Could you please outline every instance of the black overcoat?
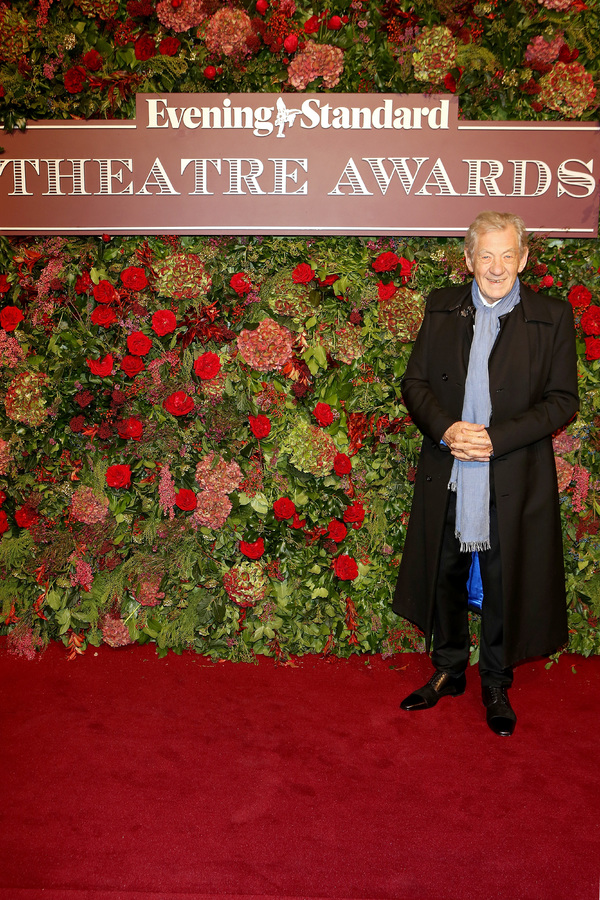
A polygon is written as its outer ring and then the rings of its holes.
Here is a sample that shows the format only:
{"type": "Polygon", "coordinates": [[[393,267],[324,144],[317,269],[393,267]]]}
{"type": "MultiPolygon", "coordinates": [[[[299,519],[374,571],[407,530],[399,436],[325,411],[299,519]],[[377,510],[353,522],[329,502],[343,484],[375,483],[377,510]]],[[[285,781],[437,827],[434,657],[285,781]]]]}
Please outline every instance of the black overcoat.
{"type": "MultiPolygon", "coordinates": [[[[501,319],[500,332],[490,356],[489,373],[492,414],[488,431],[494,450],[491,477],[495,492],[501,553],[504,612],[504,664],[509,667],[522,659],[553,652],[567,640],[567,618],[561,528],[556,469],[550,435],[570,420],[578,410],[577,363],[572,307],[568,302],[534,292],[521,285],[521,303],[501,319]]],[[[404,401],[423,438],[407,535],[393,603],[394,611],[416,624],[424,633],[428,650],[431,642],[436,580],[448,498],[448,485],[454,457],[440,442],[448,426],[461,419],[465,385],[474,321],[471,284],[434,291],[427,300],[425,316],[402,382],[404,401]]]]}

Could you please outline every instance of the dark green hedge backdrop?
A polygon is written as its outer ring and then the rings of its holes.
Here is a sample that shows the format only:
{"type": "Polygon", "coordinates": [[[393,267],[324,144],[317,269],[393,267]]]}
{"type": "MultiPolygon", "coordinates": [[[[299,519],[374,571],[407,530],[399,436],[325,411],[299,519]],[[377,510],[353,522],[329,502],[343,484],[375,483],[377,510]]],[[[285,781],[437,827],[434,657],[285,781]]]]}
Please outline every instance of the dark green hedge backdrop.
{"type": "MultiPolygon", "coordinates": [[[[63,640],[72,658],[91,645],[155,641],[159,653],[188,648],[220,658],[251,659],[255,652],[284,660],[302,653],[395,652],[423,647],[419,634],[389,611],[410,505],[419,439],[402,403],[399,382],[431,287],[467,278],[460,241],[453,239],[105,237],[0,238],[0,501],[0,626],[13,652],[32,658],[51,639],[63,640]]],[[[460,96],[461,116],[472,119],[596,119],[600,28],[597,3],[578,0],[522,0],[518,2],[332,2],[329,6],[284,0],[220,3],[211,0],[0,2],[0,116],[7,129],[22,127],[27,118],[133,118],[136,92],[302,91],[453,92],[460,96]]],[[[600,316],[598,241],[535,239],[524,281],[572,302],[577,319],[582,410],[578,419],[554,439],[565,539],[571,651],[598,653],[597,617],[600,604],[598,516],[600,316]]],[[[477,621],[473,620],[473,659],[477,654],[477,621]]]]}

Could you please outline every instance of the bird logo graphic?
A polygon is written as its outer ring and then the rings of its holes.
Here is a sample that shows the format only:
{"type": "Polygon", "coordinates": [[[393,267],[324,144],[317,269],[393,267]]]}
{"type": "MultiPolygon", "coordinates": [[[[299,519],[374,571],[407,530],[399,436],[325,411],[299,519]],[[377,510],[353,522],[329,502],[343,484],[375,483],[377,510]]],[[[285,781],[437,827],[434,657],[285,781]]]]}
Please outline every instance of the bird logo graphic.
{"type": "Polygon", "coordinates": [[[283,99],[279,97],[276,102],[277,109],[277,113],[275,121],[275,126],[278,126],[278,131],[276,137],[281,138],[285,137],[284,129],[286,125],[293,126],[296,116],[303,111],[299,109],[288,109],[283,99]]]}

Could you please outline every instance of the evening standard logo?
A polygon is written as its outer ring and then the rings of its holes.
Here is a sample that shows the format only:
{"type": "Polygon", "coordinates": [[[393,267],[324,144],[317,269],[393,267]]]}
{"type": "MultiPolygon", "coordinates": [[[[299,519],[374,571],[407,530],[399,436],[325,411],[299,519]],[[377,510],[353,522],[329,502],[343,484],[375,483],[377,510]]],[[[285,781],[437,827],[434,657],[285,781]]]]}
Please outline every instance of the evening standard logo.
{"type": "Polygon", "coordinates": [[[299,108],[287,106],[285,100],[279,95],[274,106],[234,105],[229,97],[216,106],[172,106],[172,98],[146,97],[149,129],[171,129],[250,130],[257,137],[268,136],[276,130],[276,138],[285,138],[288,129],[296,126],[308,130],[318,128],[348,131],[449,129],[449,100],[443,99],[428,105],[401,106],[389,97],[378,103],[348,106],[333,102],[323,102],[320,98],[312,97],[305,100],[299,108]]]}

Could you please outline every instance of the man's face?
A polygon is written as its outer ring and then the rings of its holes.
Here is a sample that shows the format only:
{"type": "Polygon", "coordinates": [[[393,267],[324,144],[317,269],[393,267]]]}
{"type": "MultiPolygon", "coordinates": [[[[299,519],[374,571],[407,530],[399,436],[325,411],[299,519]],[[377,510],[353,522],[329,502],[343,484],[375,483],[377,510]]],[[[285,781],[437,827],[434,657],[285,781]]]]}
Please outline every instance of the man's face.
{"type": "Polygon", "coordinates": [[[481,234],[478,238],[472,259],[465,250],[465,257],[468,268],[473,274],[484,299],[492,303],[506,296],[514,285],[518,275],[524,268],[527,261],[528,251],[520,254],[517,232],[512,225],[500,230],[494,230],[481,234]]]}

